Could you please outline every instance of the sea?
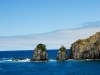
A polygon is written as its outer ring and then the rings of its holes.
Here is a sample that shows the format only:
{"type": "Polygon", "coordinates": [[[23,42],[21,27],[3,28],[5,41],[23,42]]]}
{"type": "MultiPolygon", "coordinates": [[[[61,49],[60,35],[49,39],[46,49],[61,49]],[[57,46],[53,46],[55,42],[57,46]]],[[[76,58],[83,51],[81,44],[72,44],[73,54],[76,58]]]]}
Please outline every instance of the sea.
{"type": "MultiPolygon", "coordinates": [[[[54,50],[56,49],[52,50],[48,50],[47,49],[48,55],[50,59],[49,61],[43,61],[45,62],[39,61],[41,62],[36,61],[34,62],[30,62],[30,60],[33,56],[33,50],[20,50],[16,51],[18,50],[14,51],[0,51],[0,75],[100,75],[100,60],[89,60],[91,59],[83,60],[74,60],[70,59],[65,61],[56,61],[55,59],[57,55],[58,50],[54,50]],[[13,61],[12,59],[15,58],[26,58],[25,60],[13,61]]],[[[68,52],[70,51],[69,49],[68,52]]]]}

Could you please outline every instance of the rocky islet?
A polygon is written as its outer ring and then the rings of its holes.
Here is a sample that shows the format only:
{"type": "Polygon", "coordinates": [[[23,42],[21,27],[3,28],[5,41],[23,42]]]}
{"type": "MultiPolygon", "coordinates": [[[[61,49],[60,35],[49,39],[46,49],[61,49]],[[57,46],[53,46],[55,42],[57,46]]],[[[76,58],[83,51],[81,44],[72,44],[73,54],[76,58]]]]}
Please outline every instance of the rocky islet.
{"type": "Polygon", "coordinates": [[[70,58],[73,59],[79,59],[77,60],[84,59],[100,59],[100,32],[98,32],[92,36],[88,37],[90,38],[84,39],[80,39],[75,42],[71,45],[70,52],[70,58]]]}
{"type": "Polygon", "coordinates": [[[48,55],[48,53],[46,51],[46,46],[43,44],[38,44],[34,50],[33,57],[31,60],[32,61],[45,61],[49,60],[48,55]]]}
{"type": "Polygon", "coordinates": [[[63,45],[62,45],[60,49],[59,48],[58,53],[56,59],[56,60],[63,61],[67,59],[66,52],[67,54],[66,49],[63,45]]]}

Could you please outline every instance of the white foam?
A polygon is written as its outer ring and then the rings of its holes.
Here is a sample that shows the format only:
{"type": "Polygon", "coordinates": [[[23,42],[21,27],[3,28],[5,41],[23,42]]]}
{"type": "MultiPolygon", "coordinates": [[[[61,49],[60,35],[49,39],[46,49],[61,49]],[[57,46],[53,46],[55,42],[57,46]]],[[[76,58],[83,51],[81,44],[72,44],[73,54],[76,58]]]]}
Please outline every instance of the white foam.
{"type": "Polygon", "coordinates": [[[31,59],[27,58],[22,60],[17,60],[7,59],[3,60],[3,58],[0,62],[2,63],[3,62],[30,62],[30,60],[31,59]]]}
{"type": "Polygon", "coordinates": [[[31,59],[27,58],[24,60],[18,60],[18,62],[30,62],[30,60],[31,59]]]}
{"type": "MultiPolygon", "coordinates": [[[[12,58],[8,59],[10,58],[3,58],[0,60],[0,64],[1,63],[5,62],[3,63],[8,62],[30,62],[30,59],[28,58],[21,60],[13,60],[12,58]]],[[[72,61],[76,62],[83,61],[90,61],[94,59],[91,59],[79,60],[70,59],[65,61],[72,61]]],[[[50,59],[47,61],[32,61],[35,62],[54,62],[58,61],[54,59],[50,59]]],[[[98,60],[100,60],[99,58],[98,60]]],[[[95,58],[95,60],[96,60],[96,59],[95,58]]]]}
{"type": "Polygon", "coordinates": [[[67,59],[69,60],[65,60],[68,61],[76,61],[72,59],[67,59]]]}
{"type": "Polygon", "coordinates": [[[8,60],[3,60],[6,61],[11,62],[13,60],[10,59],[8,60]]]}
{"type": "Polygon", "coordinates": [[[49,62],[47,61],[32,61],[35,62],[49,62]]]}
{"type": "Polygon", "coordinates": [[[94,60],[92,59],[85,59],[88,60],[94,60]]]}
{"type": "Polygon", "coordinates": [[[48,60],[51,62],[55,62],[57,60],[53,59],[48,60]]]}
{"type": "Polygon", "coordinates": [[[35,62],[55,62],[57,60],[53,59],[49,59],[48,61],[32,61],[35,62]]]}

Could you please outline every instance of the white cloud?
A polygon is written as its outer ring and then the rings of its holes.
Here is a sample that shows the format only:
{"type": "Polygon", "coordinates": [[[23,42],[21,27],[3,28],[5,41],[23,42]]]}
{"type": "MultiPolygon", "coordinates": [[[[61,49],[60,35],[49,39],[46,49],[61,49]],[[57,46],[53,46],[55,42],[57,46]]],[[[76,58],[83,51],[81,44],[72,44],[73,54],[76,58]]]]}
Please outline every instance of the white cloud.
{"type": "Polygon", "coordinates": [[[26,50],[34,49],[37,44],[42,43],[46,45],[47,47],[47,49],[56,49],[60,48],[61,45],[63,45],[68,49],[70,48],[71,44],[77,40],[78,39],[83,39],[87,38],[92,35],[99,31],[100,31],[100,24],[97,24],[97,21],[95,24],[94,21],[92,25],[92,23],[88,23],[88,25],[84,27],[75,29],[63,30],[55,31],[50,33],[42,34],[38,34],[26,35],[16,36],[12,36],[6,37],[8,36],[0,37],[0,50],[23,50],[21,49],[26,50]]]}

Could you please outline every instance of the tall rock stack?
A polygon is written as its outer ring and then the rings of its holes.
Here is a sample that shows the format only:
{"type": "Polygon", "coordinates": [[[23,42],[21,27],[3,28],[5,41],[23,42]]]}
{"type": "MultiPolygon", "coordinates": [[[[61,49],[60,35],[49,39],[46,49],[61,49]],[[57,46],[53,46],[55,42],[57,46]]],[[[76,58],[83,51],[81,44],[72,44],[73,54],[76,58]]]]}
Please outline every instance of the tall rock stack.
{"type": "Polygon", "coordinates": [[[70,58],[73,59],[100,59],[100,32],[98,32],[92,36],[88,37],[90,38],[84,39],[80,39],[75,42],[71,45],[71,49],[69,50],[71,50],[70,54],[70,58]]]}
{"type": "Polygon", "coordinates": [[[32,57],[31,61],[45,61],[49,60],[48,55],[48,53],[46,51],[46,46],[43,44],[38,44],[34,50],[33,59],[32,57]]]}
{"type": "Polygon", "coordinates": [[[61,60],[59,61],[66,60],[67,59],[66,52],[66,48],[62,45],[58,52],[56,59],[57,60],[61,60]]]}

